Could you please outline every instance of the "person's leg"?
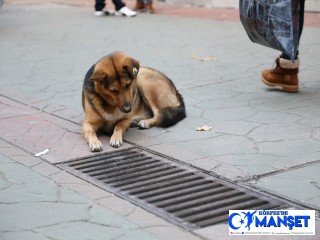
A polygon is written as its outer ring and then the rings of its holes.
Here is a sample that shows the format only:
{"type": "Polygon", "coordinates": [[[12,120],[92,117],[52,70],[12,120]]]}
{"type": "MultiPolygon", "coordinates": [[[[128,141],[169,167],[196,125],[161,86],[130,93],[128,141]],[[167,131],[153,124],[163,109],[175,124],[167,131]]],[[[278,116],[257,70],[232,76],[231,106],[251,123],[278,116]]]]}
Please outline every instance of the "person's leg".
{"type": "Polygon", "coordinates": [[[300,5],[299,20],[299,41],[300,43],[300,39],[302,34],[304,23],[304,14],[305,4],[305,0],[300,0],[300,5]]]}
{"type": "MultiPolygon", "coordinates": [[[[278,87],[282,87],[283,91],[288,92],[299,92],[299,81],[298,76],[300,61],[298,57],[299,51],[297,51],[296,56],[294,61],[291,60],[290,57],[283,53],[276,60],[276,67],[272,69],[267,69],[262,72],[261,78],[262,82],[269,86],[278,87]]],[[[304,21],[304,8],[305,0],[300,0],[299,21],[299,36],[298,45],[299,47],[300,38],[302,34],[303,27],[304,21]]]]}
{"type": "Polygon", "coordinates": [[[134,8],[135,11],[139,11],[144,9],[145,8],[144,1],[142,0],[136,0],[136,4],[134,8]]]}
{"type": "MultiPolygon", "coordinates": [[[[299,31],[298,35],[299,34],[298,45],[299,47],[300,39],[302,34],[304,23],[304,14],[305,4],[305,0],[300,0],[299,18],[299,31]]],[[[284,53],[282,53],[280,57],[285,59],[290,60],[290,57],[284,53]]],[[[299,54],[299,50],[298,49],[296,55],[295,59],[297,59],[299,54]]]]}
{"type": "Polygon", "coordinates": [[[112,1],[115,6],[115,10],[118,11],[126,5],[120,0],[112,0],[112,1]]]}
{"type": "Polygon", "coordinates": [[[127,7],[126,6],[122,1],[123,0],[112,0],[115,6],[116,11],[115,14],[117,16],[123,16],[132,17],[136,16],[137,13],[134,11],[133,11],[127,7]]]}
{"type": "Polygon", "coordinates": [[[96,0],[95,3],[95,11],[102,11],[104,9],[105,5],[105,0],[96,0]]]}
{"type": "Polygon", "coordinates": [[[152,0],[144,0],[145,5],[147,12],[151,13],[155,13],[155,9],[154,9],[152,0]]]}

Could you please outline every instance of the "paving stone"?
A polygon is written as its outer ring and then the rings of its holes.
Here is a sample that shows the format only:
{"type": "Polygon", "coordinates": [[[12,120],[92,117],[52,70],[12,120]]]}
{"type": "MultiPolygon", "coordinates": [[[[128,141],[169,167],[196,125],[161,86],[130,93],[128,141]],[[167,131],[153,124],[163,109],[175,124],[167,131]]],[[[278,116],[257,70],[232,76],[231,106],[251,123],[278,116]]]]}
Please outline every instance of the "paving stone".
{"type": "Polygon", "coordinates": [[[103,198],[96,200],[97,204],[98,202],[101,206],[108,207],[112,207],[112,208],[116,213],[121,215],[123,216],[127,216],[134,212],[136,208],[137,207],[127,201],[122,199],[117,199],[119,200],[115,201],[116,197],[114,196],[111,196],[103,198]]]}
{"type": "Polygon", "coordinates": [[[11,162],[11,163],[6,164],[2,164],[1,167],[0,174],[2,175],[2,179],[4,179],[8,182],[14,184],[24,184],[28,182],[29,183],[35,183],[39,182],[48,181],[48,180],[39,175],[35,175],[32,170],[28,169],[26,170],[24,166],[20,165],[21,164],[11,162]]]}
{"type": "MultiPolygon", "coordinates": [[[[216,162],[216,157],[215,159],[205,158],[201,158],[199,159],[193,159],[186,162],[190,163],[193,166],[201,168],[207,170],[212,171],[217,168],[221,166],[222,165],[221,162],[217,161],[216,162]]],[[[185,159],[184,161],[186,161],[185,159]]]]}
{"type": "Polygon", "coordinates": [[[258,127],[262,125],[259,124],[245,121],[215,121],[208,123],[208,126],[212,126],[214,131],[217,133],[230,135],[240,135],[245,136],[252,131],[258,127]]]}
{"type": "MultiPolygon", "coordinates": [[[[231,155],[219,156],[215,157],[215,161],[220,162],[226,164],[224,165],[235,166],[243,171],[248,175],[246,176],[251,176],[263,174],[277,170],[278,166],[278,165],[274,163],[278,160],[278,157],[270,155],[260,154],[248,154],[244,155],[231,155]]],[[[281,161],[280,159],[279,162],[281,161]]]]}
{"type": "MultiPolygon", "coordinates": [[[[32,114],[10,118],[10,125],[6,128],[0,128],[0,136],[34,154],[42,151],[48,147],[49,152],[41,157],[52,163],[64,161],[79,157],[85,156],[91,154],[88,146],[83,139],[81,135],[81,128],[79,125],[71,123],[43,112],[36,115],[32,114]],[[14,126],[21,126],[18,128],[14,126]]],[[[115,150],[109,144],[110,138],[106,136],[102,136],[98,138],[102,141],[104,151],[110,151],[115,150]]],[[[22,155],[26,154],[22,150],[6,148],[1,151],[9,155],[19,155],[19,150],[22,155]]],[[[8,119],[2,119],[0,122],[4,124],[8,123],[8,119]]],[[[17,108],[10,108],[10,111],[15,112],[17,108]]],[[[124,143],[123,148],[130,146],[124,143]]],[[[23,106],[21,103],[19,107],[23,106]]]]}
{"type": "Polygon", "coordinates": [[[235,108],[231,107],[229,108],[224,108],[209,110],[205,110],[203,117],[209,120],[214,121],[232,121],[245,119],[257,113],[257,110],[255,110],[250,107],[237,107],[235,108]]]}
{"type": "Polygon", "coordinates": [[[0,140],[0,148],[11,148],[14,147],[10,144],[6,142],[1,139],[0,140]]]}
{"type": "Polygon", "coordinates": [[[167,240],[168,238],[168,236],[174,236],[176,240],[177,239],[194,240],[201,240],[202,238],[196,235],[192,234],[189,233],[189,232],[178,229],[180,230],[178,230],[169,226],[153,226],[155,227],[150,226],[152,227],[147,227],[146,229],[151,232],[155,235],[160,239],[167,240]]]}
{"type": "Polygon", "coordinates": [[[119,228],[123,228],[129,230],[137,230],[139,227],[133,223],[125,220],[121,217],[115,213],[109,213],[109,214],[108,218],[105,217],[105,213],[100,209],[104,209],[100,206],[99,207],[93,208],[90,211],[90,219],[89,221],[94,224],[98,224],[106,226],[111,226],[119,228]]]}
{"type": "Polygon", "coordinates": [[[83,184],[87,183],[83,180],[65,171],[60,171],[55,174],[53,174],[49,177],[52,179],[57,183],[60,184],[83,184]]]}
{"type": "Polygon", "coordinates": [[[66,108],[66,107],[60,105],[56,105],[51,103],[50,104],[44,107],[43,110],[44,111],[51,113],[55,113],[56,111],[60,111],[66,108]]]}
{"type": "Polygon", "coordinates": [[[273,111],[261,111],[256,114],[250,117],[250,121],[253,122],[267,124],[287,124],[294,123],[298,121],[303,119],[303,116],[296,114],[288,113],[273,111]]]}
{"type": "Polygon", "coordinates": [[[1,154],[0,155],[0,164],[6,164],[11,162],[11,160],[5,156],[1,154]]]}
{"type": "Polygon", "coordinates": [[[199,107],[201,109],[213,109],[227,108],[242,107],[246,107],[248,106],[248,102],[243,101],[239,101],[239,99],[235,97],[231,98],[227,98],[214,99],[207,101],[203,101],[195,106],[199,107]]]}
{"type": "Polygon", "coordinates": [[[0,202],[8,204],[14,204],[32,202],[58,202],[58,198],[57,193],[58,190],[56,185],[50,182],[41,182],[39,183],[32,183],[26,184],[14,185],[1,191],[0,202]]]}
{"type": "Polygon", "coordinates": [[[195,141],[193,140],[210,139],[220,136],[222,134],[216,133],[216,132],[212,130],[206,131],[196,131],[196,128],[199,127],[204,126],[200,124],[197,126],[196,124],[194,128],[185,129],[181,128],[177,129],[169,129],[161,134],[157,136],[157,139],[162,140],[162,142],[166,142],[168,144],[178,142],[191,141],[189,140],[195,141]]]}
{"type": "Polygon", "coordinates": [[[192,150],[195,149],[195,152],[199,153],[203,156],[209,157],[213,157],[221,155],[240,154],[251,154],[257,152],[255,144],[245,137],[239,136],[226,135],[224,136],[218,136],[209,140],[207,139],[190,141],[188,142],[183,142],[175,143],[173,144],[179,147],[192,150]]]}
{"type": "MultiPolygon", "coordinates": [[[[198,134],[195,131],[196,128],[204,125],[208,125],[208,123],[209,121],[201,117],[201,115],[197,116],[188,116],[182,121],[171,127],[164,129],[165,131],[162,132],[173,132],[179,130],[183,130],[188,133],[191,134],[198,134]]],[[[177,135],[179,135],[178,133],[177,135]]]]}
{"type": "Polygon", "coordinates": [[[257,143],[258,148],[260,153],[268,154],[278,156],[297,156],[311,153],[315,153],[319,152],[319,142],[315,140],[305,139],[307,140],[302,140],[298,139],[298,140],[283,141],[277,142],[279,141],[257,143]]]}
{"type": "Polygon", "coordinates": [[[230,165],[225,164],[221,164],[215,167],[216,168],[211,169],[211,172],[215,175],[219,176],[220,177],[223,179],[230,179],[231,181],[240,182],[249,178],[252,177],[252,173],[248,172],[247,172],[239,167],[233,167],[235,166],[230,167],[230,165]]]}
{"type": "MultiPolygon", "coordinates": [[[[154,239],[159,239],[159,236],[156,238],[152,234],[147,234],[141,230],[135,230],[131,231],[122,235],[118,238],[116,239],[123,240],[127,240],[138,239],[145,240],[154,239]]],[[[150,229],[147,230],[150,231],[150,229]]]]}
{"type": "MultiPolygon", "coordinates": [[[[316,164],[308,166],[302,168],[278,174],[277,175],[261,179],[255,185],[262,188],[266,189],[271,192],[285,196],[291,199],[297,199],[294,201],[298,201],[304,203],[308,203],[308,199],[315,199],[320,197],[320,177],[319,173],[320,169],[320,164],[316,164]]],[[[315,208],[319,208],[320,202],[311,201],[315,208]]]]}
{"type": "Polygon", "coordinates": [[[1,153],[4,155],[11,157],[22,156],[26,155],[26,152],[21,150],[22,149],[14,148],[1,148],[1,153]]]}
{"type": "Polygon", "coordinates": [[[0,202],[0,216],[6,216],[0,219],[0,235],[5,239],[12,237],[18,240],[20,239],[22,232],[26,233],[26,239],[34,237],[34,239],[59,239],[63,240],[68,239],[111,239],[115,237],[120,237],[124,239],[134,236],[140,239],[158,239],[153,234],[143,229],[124,218],[104,208],[76,193],[58,185],[51,180],[34,172],[27,168],[8,159],[6,163],[1,164],[1,172],[7,174],[2,176],[2,179],[10,184],[6,188],[1,189],[0,202]],[[9,168],[14,166],[14,170],[9,168]]]}
{"type": "Polygon", "coordinates": [[[163,153],[165,155],[170,156],[176,159],[183,161],[189,161],[191,160],[203,158],[204,157],[200,154],[196,153],[192,151],[192,148],[186,149],[185,147],[184,149],[179,146],[175,146],[172,144],[161,144],[157,145],[149,146],[148,148],[157,152],[163,153]]]}
{"type": "Polygon", "coordinates": [[[57,173],[61,171],[61,170],[54,166],[46,162],[43,162],[43,161],[30,169],[32,169],[32,170],[46,176],[49,176],[57,173]]]}
{"type": "Polygon", "coordinates": [[[141,146],[146,146],[160,144],[162,141],[156,138],[150,136],[145,133],[145,131],[137,129],[131,128],[125,133],[124,138],[124,140],[129,142],[132,143],[137,144],[141,146]]]}
{"type": "Polygon", "coordinates": [[[37,202],[35,212],[35,203],[2,204],[0,206],[0,210],[1,216],[8,216],[1,220],[0,231],[16,231],[29,230],[50,225],[54,225],[58,223],[62,220],[66,222],[73,221],[83,221],[89,219],[88,213],[89,205],[77,204],[62,203],[54,202],[37,202]]]}
{"type": "Polygon", "coordinates": [[[32,103],[31,106],[37,109],[42,110],[48,107],[49,105],[50,107],[50,103],[46,100],[38,102],[35,103],[32,103]]]}
{"type": "Polygon", "coordinates": [[[320,157],[319,154],[319,152],[315,152],[313,153],[307,153],[288,156],[280,157],[276,158],[274,164],[275,168],[280,169],[285,169],[296,166],[302,166],[308,163],[313,163],[318,161],[320,157]]]}
{"type": "Polygon", "coordinates": [[[247,136],[251,138],[257,143],[261,142],[280,141],[286,141],[300,139],[309,139],[311,138],[312,130],[308,127],[303,126],[296,124],[267,124],[269,125],[262,126],[255,129],[247,136]]]}
{"type": "Polygon", "coordinates": [[[12,232],[0,233],[0,238],[3,240],[39,240],[50,240],[50,238],[45,236],[41,234],[30,231],[22,231],[20,232],[12,232]]]}
{"type": "Polygon", "coordinates": [[[43,160],[39,158],[32,156],[26,153],[25,155],[14,156],[10,156],[10,160],[11,159],[24,165],[30,167],[32,167],[43,162],[43,160]]]}
{"type": "MultiPolygon", "coordinates": [[[[60,223],[53,226],[43,227],[36,230],[36,231],[45,235],[51,238],[65,240],[78,240],[80,235],[82,239],[93,239],[97,240],[110,239],[116,239],[121,236],[129,232],[131,230],[124,230],[120,228],[106,226],[98,224],[81,222],[70,222],[68,223],[60,223]]],[[[150,233],[149,236],[152,239],[156,239],[150,233]]]]}
{"type": "Polygon", "coordinates": [[[60,183],[60,185],[64,187],[72,190],[75,191],[83,196],[87,197],[94,200],[102,199],[108,197],[112,197],[113,195],[113,194],[99,188],[90,183],[88,183],[84,181],[82,181],[80,185],[80,183],[72,184],[74,183],[60,183]]]}

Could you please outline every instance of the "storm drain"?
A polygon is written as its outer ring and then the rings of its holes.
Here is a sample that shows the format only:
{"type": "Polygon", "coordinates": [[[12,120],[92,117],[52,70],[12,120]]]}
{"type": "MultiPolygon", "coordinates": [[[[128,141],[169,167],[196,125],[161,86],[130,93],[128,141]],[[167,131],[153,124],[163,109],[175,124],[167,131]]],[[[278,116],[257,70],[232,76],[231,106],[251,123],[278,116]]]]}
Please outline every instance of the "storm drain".
{"type": "Polygon", "coordinates": [[[92,156],[58,164],[63,169],[127,200],[145,209],[182,227],[190,230],[205,227],[228,220],[228,210],[257,209],[276,209],[282,207],[286,204],[279,200],[238,186],[217,178],[211,176],[192,167],[183,165],[171,160],[139,148],[131,148],[92,156]]]}

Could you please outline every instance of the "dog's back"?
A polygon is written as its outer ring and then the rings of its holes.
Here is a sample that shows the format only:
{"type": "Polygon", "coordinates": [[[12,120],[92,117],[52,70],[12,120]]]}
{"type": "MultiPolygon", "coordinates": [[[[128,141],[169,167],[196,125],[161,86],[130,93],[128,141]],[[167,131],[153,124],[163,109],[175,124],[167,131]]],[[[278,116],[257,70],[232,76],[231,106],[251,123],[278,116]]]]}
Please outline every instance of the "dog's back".
{"type": "Polygon", "coordinates": [[[183,98],[176,88],[172,81],[163,73],[154,69],[145,67],[141,67],[138,74],[137,83],[140,92],[146,105],[151,108],[152,112],[158,111],[159,115],[159,120],[155,125],[162,127],[167,127],[171,126],[175,124],[186,117],[185,106],[183,98]]]}

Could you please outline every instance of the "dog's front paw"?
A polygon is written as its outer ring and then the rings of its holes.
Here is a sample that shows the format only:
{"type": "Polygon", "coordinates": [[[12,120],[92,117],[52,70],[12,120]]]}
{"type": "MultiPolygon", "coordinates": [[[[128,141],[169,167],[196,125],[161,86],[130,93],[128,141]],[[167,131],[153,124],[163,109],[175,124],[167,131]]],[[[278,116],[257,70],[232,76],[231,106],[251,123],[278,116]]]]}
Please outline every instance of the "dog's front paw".
{"type": "Polygon", "coordinates": [[[120,136],[115,136],[115,134],[113,134],[110,140],[110,146],[117,148],[119,148],[123,143],[122,137],[120,136]]]}
{"type": "Polygon", "coordinates": [[[151,127],[148,121],[146,120],[141,120],[138,124],[139,128],[143,129],[147,129],[151,127]]]}
{"type": "Polygon", "coordinates": [[[130,127],[139,127],[139,122],[142,120],[139,118],[135,118],[137,119],[133,119],[131,123],[130,127]]]}
{"type": "Polygon", "coordinates": [[[102,150],[102,145],[100,141],[99,140],[95,140],[97,141],[91,142],[89,143],[89,147],[92,152],[98,152],[102,150]]]}

